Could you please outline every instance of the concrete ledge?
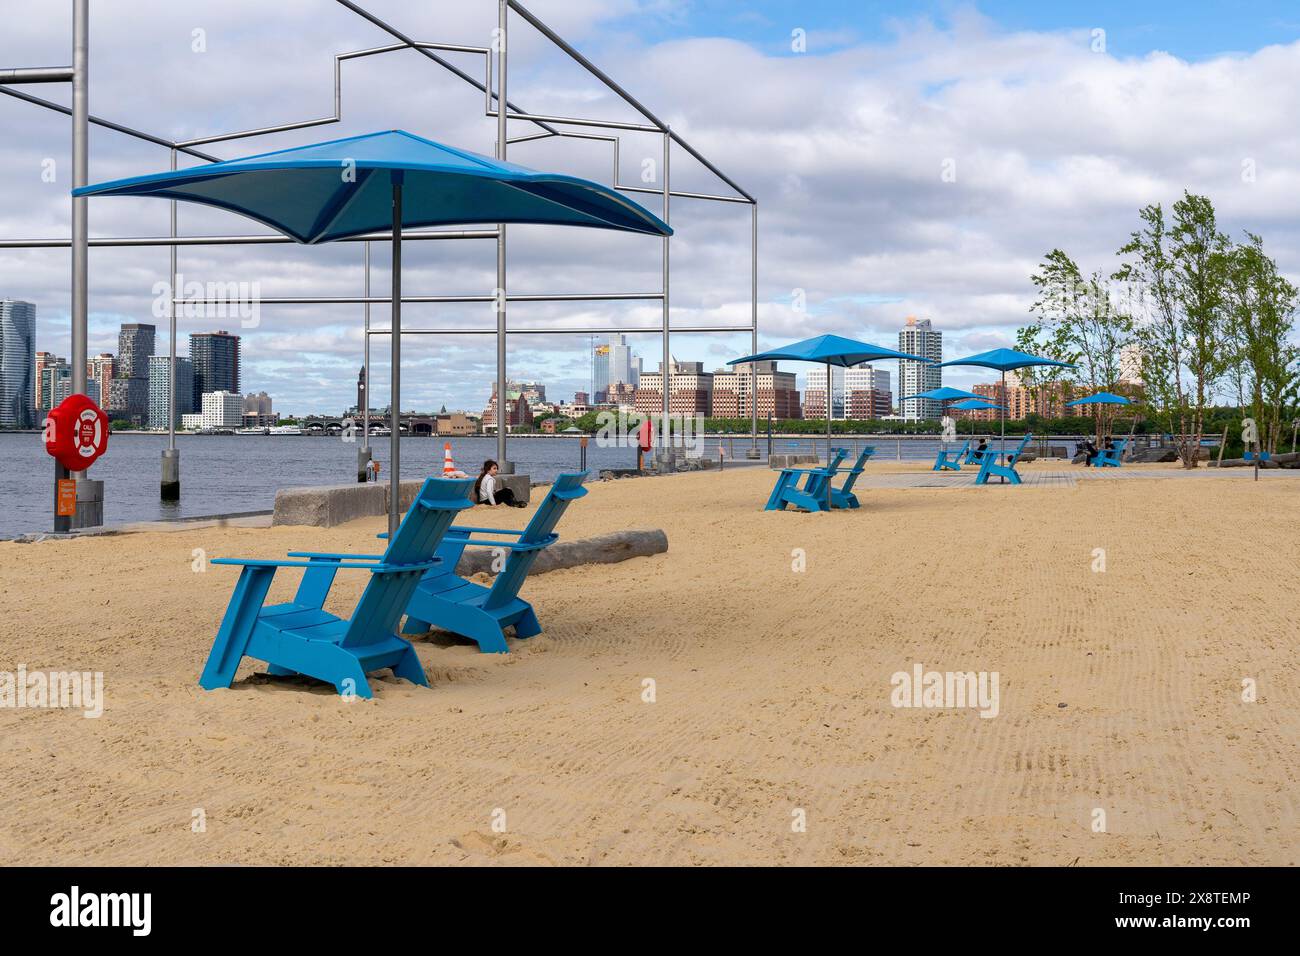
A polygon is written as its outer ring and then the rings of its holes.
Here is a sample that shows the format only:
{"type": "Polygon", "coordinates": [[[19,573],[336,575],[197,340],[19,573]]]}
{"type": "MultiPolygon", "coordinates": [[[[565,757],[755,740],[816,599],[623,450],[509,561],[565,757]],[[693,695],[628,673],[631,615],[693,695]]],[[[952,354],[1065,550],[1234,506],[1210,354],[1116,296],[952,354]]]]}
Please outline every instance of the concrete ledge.
{"type": "Polygon", "coordinates": [[[526,504],[530,503],[530,495],[531,483],[528,474],[498,474],[497,479],[502,486],[511,490],[516,501],[526,504]]]}
{"type": "Polygon", "coordinates": [[[818,455],[804,454],[774,454],[768,457],[769,468],[778,470],[786,468],[821,464],[821,459],[818,455]]]}
{"type": "MultiPolygon", "coordinates": [[[[541,551],[535,561],[530,573],[543,573],[554,570],[590,564],[616,563],[636,557],[664,553],[669,549],[665,531],[658,529],[644,530],[627,530],[599,536],[571,541],[560,541],[541,551]]],[[[464,577],[481,572],[491,573],[494,556],[492,548],[468,548],[457,566],[456,573],[464,577]]]]}
{"type": "MultiPolygon", "coordinates": [[[[325,486],[286,488],[277,490],[272,521],[272,525],[301,525],[321,527],[331,527],[363,517],[387,515],[389,481],[354,483],[325,486]]],[[[527,474],[499,476],[505,486],[511,488],[517,500],[527,504],[530,499],[530,483],[527,474]]],[[[399,511],[404,513],[423,484],[422,480],[402,480],[399,489],[399,511]]]]}

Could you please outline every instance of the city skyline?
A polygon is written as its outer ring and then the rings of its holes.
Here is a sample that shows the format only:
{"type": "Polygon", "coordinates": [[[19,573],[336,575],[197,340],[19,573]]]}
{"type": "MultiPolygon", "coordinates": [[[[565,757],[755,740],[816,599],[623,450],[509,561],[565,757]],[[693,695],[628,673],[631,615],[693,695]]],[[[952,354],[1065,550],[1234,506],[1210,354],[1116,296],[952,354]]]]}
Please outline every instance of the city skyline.
{"type": "MultiPolygon", "coordinates": [[[[1090,17],[1005,3],[952,7],[905,0],[900,17],[874,12],[856,14],[854,35],[818,34],[818,24],[843,22],[842,4],[806,4],[795,25],[779,14],[746,20],[719,10],[610,10],[588,5],[566,12],[566,24],[595,63],[663,77],[647,103],[760,200],[759,348],[830,331],[888,346],[906,314],[924,315],[945,331],[945,359],[1012,344],[1012,331],[1029,316],[1034,266],[1064,232],[1085,270],[1108,266],[1146,201],[1173,201],[1185,187],[1214,197],[1226,232],[1258,229],[1292,281],[1300,258],[1300,229],[1284,171],[1297,151],[1279,126],[1221,100],[1214,78],[1230,74],[1233,95],[1267,101],[1287,83],[1300,50],[1294,31],[1265,30],[1247,18],[1222,18],[1223,34],[1198,35],[1166,11],[1138,15],[1109,5],[1105,48],[1098,48],[1090,17]],[[998,124],[969,124],[966,104],[986,91],[998,104],[998,124]],[[734,77],[726,110],[698,93],[722,67],[734,77]],[[1228,119],[1218,131],[1175,121],[1195,105],[1228,119]],[[818,91],[849,90],[857,104],[850,112],[818,91]],[[807,49],[791,50],[791,27],[807,29],[807,49]],[[769,162],[772,153],[803,157],[792,167],[769,162]],[[1136,92],[1123,102],[1111,94],[1120,85],[1136,92]],[[1246,159],[1258,174],[1243,179],[1246,159]]],[[[347,11],[324,8],[312,22],[242,0],[201,8],[224,42],[203,56],[212,82],[156,100],[156,90],[127,81],[126,62],[151,54],[161,75],[181,75],[193,66],[193,51],[166,43],[179,12],[156,0],[141,0],[139,22],[95,21],[105,67],[96,73],[96,99],[126,115],[152,115],[161,133],[202,136],[316,113],[321,68],[351,22],[347,11]],[[244,63],[262,30],[283,28],[285,84],[272,111],[245,93],[244,63]]],[[[230,329],[244,337],[246,386],[270,392],[292,411],[349,406],[362,351],[360,307],[265,307],[257,325],[230,329]]],[[[654,290],[659,258],[633,240],[520,226],[511,244],[512,292],[654,290]]],[[[491,152],[494,124],[450,99],[458,81],[433,76],[395,104],[382,90],[407,70],[385,59],[344,77],[349,109],[333,136],[401,125],[480,152],[491,152]]],[[[202,281],[259,280],[264,294],[359,295],[362,249],[344,244],[333,248],[256,250],[185,247],[180,266],[186,277],[202,281]]],[[[24,102],[3,98],[0,111],[20,171],[0,186],[14,236],[63,236],[67,168],[67,137],[24,102]],[[38,175],[45,156],[55,160],[59,176],[47,184],[38,175]]],[[[724,325],[749,318],[748,250],[696,239],[697,207],[683,200],[672,209],[691,253],[673,256],[673,324],[724,325]]],[[[112,351],[122,322],[154,322],[166,352],[165,319],[151,313],[154,283],[167,277],[165,249],[120,249],[97,254],[91,263],[89,354],[112,351]]],[[[495,373],[495,343],[485,336],[409,341],[406,404],[479,407],[478,383],[495,373]]],[[[0,294],[37,303],[37,348],[69,356],[67,269],[60,252],[30,249],[0,256],[0,294]]],[[[489,294],[494,284],[493,255],[481,244],[412,243],[406,261],[411,289],[489,294]]],[[[562,393],[591,389],[586,335],[511,337],[506,374],[545,382],[562,393]]],[[[521,54],[511,60],[517,88],[535,111],[582,102],[620,117],[613,96],[521,54]]],[[[647,327],[661,318],[658,302],[512,306],[511,323],[647,327]]],[[[90,175],[95,181],[166,168],[167,153],[108,136],[92,150],[90,175]]],[[[95,235],[165,234],[166,213],[124,200],[90,204],[95,235]]],[[[522,163],[608,180],[608,156],[593,150],[549,151],[545,144],[519,144],[510,155],[522,163]]],[[[61,14],[30,6],[10,18],[13,39],[56,60],[65,42],[61,14]]],[[[440,35],[477,39],[489,35],[495,11],[469,4],[412,17],[440,35]]],[[[745,336],[674,336],[673,353],[711,369],[752,350],[745,336]]],[[[487,307],[412,305],[412,324],[445,315],[450,325],[493,327],[487,307]]],[[[248,225],[215,211],[186,209],[179,224],[183,235],[239,233],[248,225]]],[[[274,149],[319,137],[310,131],[228,144],[221,157],[274,149]]],[[[629,135],[622,173],[627,182],[654,144],[629,135]]],[[[221,327],[221,318],[179,317],[179,334],[221,327]]],[[[952,369],[944,382],[967,389],[981,380],[971,370],[952,369]]],[[[647,358],[662,354],[654,336],[627,337],[647,358]]],[[[377,357],[372,390],[385,393],[389,378],[377,357]]],[[[385,267],[379,254],[372,279],[382,289],[385,267]]],[[[560,5],[537,0],[544,19],[560,5]]],[[[695,176],[685,156],[673,168],[695,176]]]]}

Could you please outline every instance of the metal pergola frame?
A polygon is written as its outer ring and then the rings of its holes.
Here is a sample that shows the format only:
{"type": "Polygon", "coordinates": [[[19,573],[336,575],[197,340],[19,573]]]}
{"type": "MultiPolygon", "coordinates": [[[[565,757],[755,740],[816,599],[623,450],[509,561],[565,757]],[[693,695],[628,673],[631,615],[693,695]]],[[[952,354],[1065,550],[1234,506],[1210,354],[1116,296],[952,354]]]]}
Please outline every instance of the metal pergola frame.
{"type": "MultiPolygon", "coordinates": [[[[176,141],[89,114],[89,0],[72,0],[73,65],[69,67],[0,69],[0,92],[72,117],[73,189],[88,184],[88,127],[92,124],[169,149],[173,170],[181,153],[206,162],[221,161],[197,147],[341,122],[342,66],[343,61],[411,49],[484,93],[485,116],[497,119],[496,158],[506,159],[509,144],[565,137],[613,144],[612,187],[621,191],[662,196],[662,219],[669,223],[672,198],[746,204],[751,207],[751,319],[749,325],[670,327],[671,239],[662,239],[662,288],[657,292],[581,294],[512,295],[507,292],[506,226],[482,230],[418,230],[402,233],[405,240],[496,239],[497,249],[497,295],[401,296],[401,303],[496,303],[494,328],[401,329],[404,335],[495,335],[497,342],[497,458],[504,473],[514,469],[506,454],[506,347],[508,334],[661,334],[663,351],[662,414],[670,415],[670,341],[672,333],[750,333],[753,351],[757,353],[758,201],[568,42],[516,0],[498,0],[498,29],[492,48],[416,40],[351,0],[335,1],[393,38],[393,43],[339,54],[334,56],[334,110],[331,116],[180,141],[176,141]],[[529,114],[508,99],[508,30],[512,11],[640,115],[643,123],[529,114]],[[510,302],[588,302],[631,300],[662,301],[662,321],[659,327],[611,327],[507,328],[506,305],[510,302]],[[656,188],[619,183],[621,136],[560,129],[573,126],[662,136],[662,187],[656,188]],[[676,144],[737,195],[674,191],[671,185],[672,146],[676,144]],[[11,85],[70,81],[73,91],[72,108],[14,89],[11,85]],[[483,55],[485,68],[481,81],[440,55],[447,52],[483,55]],[[538,131],[510,138],[508,120],[530,122],[538,131]]],[[[71,364],[73,393],[85,393],[87,384],[88,256],[89,247],[168,246],[172,293],[168,306],[170,360],[168,448],[163,452],[163,497],[179,496],[179,454],[175,440],[176,304],[211,305],[217,300],[180,298],[176,289],[178,247],[187,246],[278,244],[293,241],[281,235],[178,236],[176,202],[171,202],[168,236],[89,238],[85,197],[72,199],[72,230],[70,239],[1,239],[0,249],[72,248],[71,364]]],[[[391,233],[377,233],[345,240],[364,243],[364,291],[361,296],[265,297],[258,304],[363,304],[365,325],[363,364],[366,386],[362,413],[367,441],[358,454],[369,460],[370,338],[391,332],[370,327],[370,305],[392,303],[392,299],[370,293],[370,242],[391,240],[391,233]]],[[[751,457],[757,457],[757,369],[751,367],[751,457]]],[[[81,513],[72,519],[56,519],[56,531],[83,525],[81,513]]]]}

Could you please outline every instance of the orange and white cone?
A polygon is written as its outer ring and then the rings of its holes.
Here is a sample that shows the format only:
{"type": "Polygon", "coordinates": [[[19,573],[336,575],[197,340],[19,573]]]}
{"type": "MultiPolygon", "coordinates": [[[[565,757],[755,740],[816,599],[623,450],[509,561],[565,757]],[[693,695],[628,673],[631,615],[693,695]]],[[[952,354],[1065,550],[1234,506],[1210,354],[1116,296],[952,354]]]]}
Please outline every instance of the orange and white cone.
{"type": "Polygon", "coordinates": [[[457,473],[454,463],[451,451],[451,444],[448,442],[444,444],[444,462],[443,473],[444,477],[450,477],[457,473]]]}

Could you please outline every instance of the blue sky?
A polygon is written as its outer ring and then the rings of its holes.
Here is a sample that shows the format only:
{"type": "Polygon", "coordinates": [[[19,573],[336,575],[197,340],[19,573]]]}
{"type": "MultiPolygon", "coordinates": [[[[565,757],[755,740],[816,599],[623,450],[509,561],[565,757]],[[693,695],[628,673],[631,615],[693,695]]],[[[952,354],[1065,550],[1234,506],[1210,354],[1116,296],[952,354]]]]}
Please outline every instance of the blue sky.
{"type": "MultiPolygon", "coordinates": [[[[1300,281],[1300,2],[1036,2],[616,0],[529,0],[530,8],[760,200],[759,348],[829,331],[891,346],[907,315],[929,318],[943,333],[947,359],[1012,343],[1035,297],[1030,277],[1045,254],[1059,246],[1086,271],[1110,271],[1142,205],[1175,201],[1186,188],[1212,198],[1224,232],[1256,231],[1291,281],[1300,281]],[[794,29],[807,31],[807,52],[790,50],[794,29]],[[1093,29],[1105,30],[1105,50],[1089,48],[1093,29]]],[[[329,110],[332,54],[384,43],[386,35],[327,0],[132,0],[137,16],[123,19],[109,4],[92,4],[92,112],[166,136],[197,137],[315,117],[329,110]],[[207,32],[206,53],[191,48],[196,27],[207,32]],[[276,37],[277,57],[263,56],[267,36],[276,37]]],[[[221,145],[212,152],[228,158],[393,127],[490,154],[496,128],[474,90],[406,50],[345,66],[340,123],[221,145]]],[[[260,327],[245,332],[245,390],[268,390],[285,413],[341,409],[351,403],[361,350],[358,307],[266,307],[260,327]]],[[[737,327],[750,319],[748,209],[673,203],[673,325],[737,327]]],[[[0,96],[0,235],[45,237],[68,233],[66,118],[0,96]],[[58,179],[42,178],[47,159],[58,163],[58,179]]],[[[522,226],[510,234],[512,292],[658,291],[658,243],[522,226]]],[[[259,283],[263,295],[358,295],[361,289],[359,248],[186,247],[180,261],[187,280],[259,283]]],[[[403,406],[481,410],[491,391],[496,350],[487,337],[411,338],[404,349],[403,406]]],[[[511,98],[537,114],[637,117],[522,23],[511,32],[511,98]]],[[[98,250],[91,259],[91,350],[115,350],[119,323],[150,320],[154,284],[164,278],[168,258],[161,249],[98,250]]],[[[37,302],[39,348],[67,354],[69,301],[66,251],[0,252],[0,293],[37,302]]],[[[404,281],[411,294],[490,294],[495,282],[493,248],[485,243],[410,243],[404,281]]],[[[496,20],[495,0],[439,5],[363,0],[375,13],[419,39],[486,45],[496,20]]],[[[550,397],[568,398],[589,383],[587,338],[515,335],[509,342],[510,377],[545,381],[550,397]]],[[[0,39],[0,66],[62,63],[68,46],[66,7],[31,3],[16,9],[0,39]]],[[[512,306],[511,325],[656,327],[658,302],[512,306]]],[[[609,181],[609,144],[563,142],[513,146],[515,162],[609,181]]],[[[98,130],[92,134],[92,182],[167,168],[167,152],[98,130]]],[[[155,235],[166,232],[165,203],[106,199],[91,205],[92,234],[155,235]]],[[[674,335],[672,354],[716,368],[749,350],[749,335],[674,335]]],[[[483,309],[411,306],[408,326],[492,326],[483,309]]],[[[192,207],[181,210],[182,234],[246,233],[248,222],[192,207]]],[[[622,145],[622,182],[629,182],[660,149],[657,137],[628,133],[622,145]]],[[[714,191],[720,186],[678,151],[672,167],[675,188],[714,191]]],[[[650,370],[660,361],[657,334],[630,339],[650,370]]],[[[944,379],[960,388],[980,382],[979,373],[955,368],[944,379]]],[[[388,388],[382,347],[371,377],[377,394],[388,388]]],[[[223,325],[198,318],[181,326],[181,337],[223,325]]],[[[385,252],[379,251],[373,282],[386,286],[385,252]]]]}
{"type": "Polygon", "coordinates": [[[1091,0],[1087,3],[1052,0],[985,0],[973,4],[943,0],[819,0],[798,4],[776,0],[693,0],[651,22],[638,15],[634,27],[647,42],[683,36],[722,36],[743,40],[776,55],[789,54],[789,32],[796,28],[842,37],[844,42],[887,43],[895,38],[900,22],[929,20],[939,27],[950,25],[955,15],[973,8],[1006,30],[1052,31],[1105,29],[1109,50],[1118,56],[1135,56],[1159,49],[1190,61],[1300,39],[1300,5],[1292,0],[1186,0],[1179,2],[1140,0],[1091,0]]]}

